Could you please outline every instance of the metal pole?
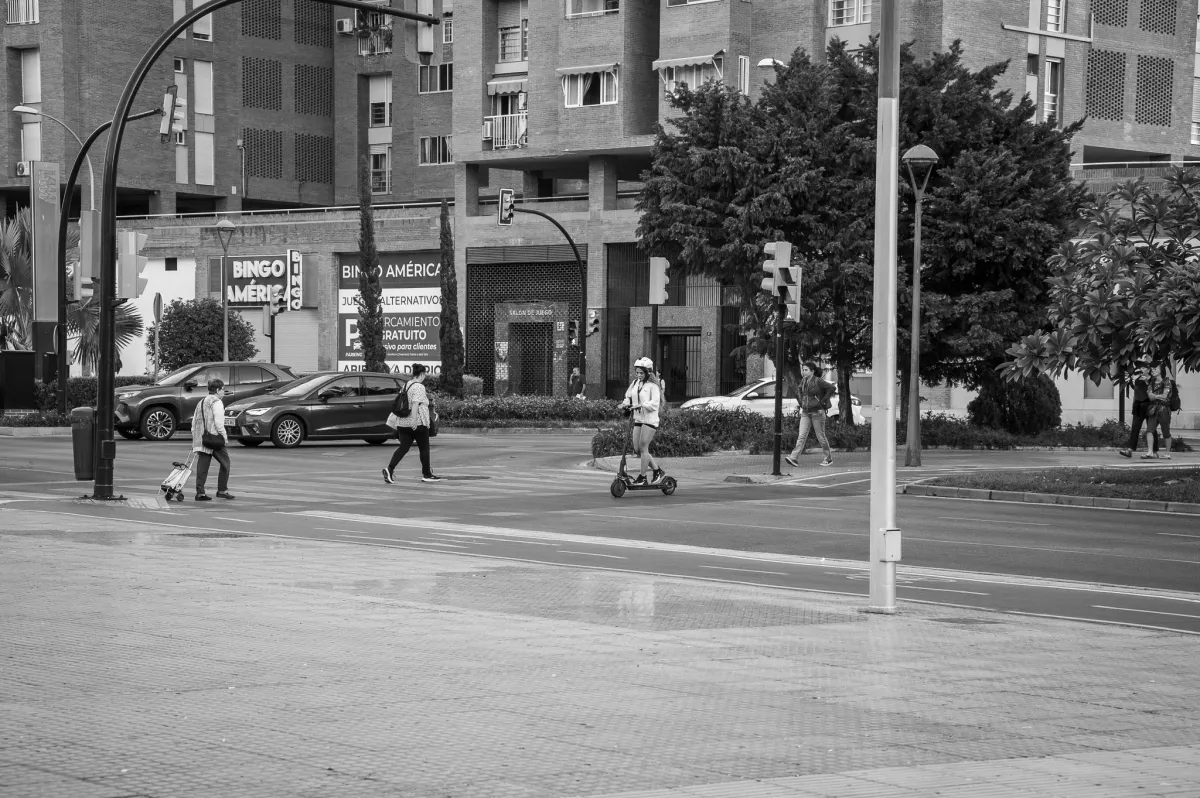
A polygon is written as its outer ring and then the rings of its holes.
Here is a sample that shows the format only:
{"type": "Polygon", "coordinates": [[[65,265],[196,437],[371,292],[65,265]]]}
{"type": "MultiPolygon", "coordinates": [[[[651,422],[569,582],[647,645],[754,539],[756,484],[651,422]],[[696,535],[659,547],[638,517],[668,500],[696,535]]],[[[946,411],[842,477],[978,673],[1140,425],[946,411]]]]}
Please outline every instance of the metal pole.
{"type": "Polygon", "coordinates": [[[782,404],[783,396],[783,387],[784,357],[785,347],[782,332],[786,309],[782,297],[776,297],[777,318],[775,364],[775,410],[773,456],[773,475],[781,476],[781,468],[782,432],[783,412],[782,404]]]}
{"type": "MultiPolygon", "coordinates": [[[[97,443],[97,465],[93,496],[102,500],[113,498],[113,481],[115,454],[113,406],[114,402],[115,331],[116,231],[117,170],[126,119],[138,90],[153,64],[182,31],[199,19],[243,0],[211,0],[180,17],[155,41],[143,56],[124,87],[114,114],[112,131],[106,152],[103,179],[100,232],[101,240],[101,275],[98,290],[100,305],[99,333],[101,342],[101,362],[98,370],[96,431],[97,443]]],[[[442,21],[438,16],[413,13],[353,0],[316,0],[321,3],[423,22],[436,25],[442,21]]]]}
{"type": "Polygon", "coordinates": [[[906,442],[906,466],[921,467],[919,368],[920,364],[920,325],[921,235],[922,205],[924,192],[923,187],[918,187],[914,179],[913,186],[916,195],[914,215],[914,245],[912,291],[910,363],[910,374],[908,390],[908,412],[906,442]]]}
{"type": "Polygon", "coordinates": [[[884,562],[884,529],[895,527],[895,476],[896,462],[895,439],[896,399],[896,281],[897,249],[899,62],[897,0],[880,0],[881,14],[878,99],[872,363],[873,409],[871,443],[871,490],[869,532],[870,610],[891,613],[895,611],[895,562],[884,562]]]}
{"type": "Polygon", "coordinates": [[[655,364],[655,366],[661,373],[662,365],[660,362],[659,351],[658,326],[659,307],[656,303],[651,306],[651,340],[650,355],[655,364]]]}
{"type": "Polygon", "coordinates": [[[228,315],[228,294],[226,284],[226,270],[227,248],[223,246],[223,253],[221,261],[221,286],[223,321],[223,360],[229,363],[228,315]]]}

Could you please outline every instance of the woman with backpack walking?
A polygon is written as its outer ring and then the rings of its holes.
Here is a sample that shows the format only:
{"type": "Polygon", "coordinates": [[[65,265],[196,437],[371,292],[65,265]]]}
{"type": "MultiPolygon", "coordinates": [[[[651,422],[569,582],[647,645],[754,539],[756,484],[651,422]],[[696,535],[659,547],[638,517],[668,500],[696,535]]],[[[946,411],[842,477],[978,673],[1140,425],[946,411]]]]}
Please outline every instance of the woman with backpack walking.
{"type": "Polygon", "coordinates": [[[442,480],[431,471],[430,460],[429,431],[431,424],[430,401],[424,385],[427,369],[425,365],[418,363],[413,366],[412,377],[394,402],[388,425],[396,427],[399,443],[391,457],[389,464],[382,471],[384,482],[394,484],[394,470],[415,443],[418,447],[422,471],[422,481],[430,483],[442,480]]]}
{"type": "Polygon", "coordinates": [[[640,466],[639,475],[634,484],[642,485],[647,484],[646,472],[648,468],[653,468],[653,475],[650,484],[658,484],[665,476],[665,471],[659,467],[649,452],[649,446],[654,437],[660,422],[659,416],[662,400],[662,392],[654,371],[653,361],[646,357],[641,357],[634,364],[635,378],[626,392],[623,404],[627,412],[633,415],[633,427],[632,436],[634,452],[640,454],[640,466]]]}
{"type": "Polygon", "coordinates": [[[815,362],[810,361],[803,364],[801,381],[793,387],[800,407],[800,420],[796,447],[785,459],[791,466],[798,466],[798,457],[803,453],[810,429],[814,431],[826,456],[820,466],[832,465],[832,453],[825,430],[826,412],[831,406],[831,398],[836,389],[832,384],[822,378],[821,371],[815,362]]]}

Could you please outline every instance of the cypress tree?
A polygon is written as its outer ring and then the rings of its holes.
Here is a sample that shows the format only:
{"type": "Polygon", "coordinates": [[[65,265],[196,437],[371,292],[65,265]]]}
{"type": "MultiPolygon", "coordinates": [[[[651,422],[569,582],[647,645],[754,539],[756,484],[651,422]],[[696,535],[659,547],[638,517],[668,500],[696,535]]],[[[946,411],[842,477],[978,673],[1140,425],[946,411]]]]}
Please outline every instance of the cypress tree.
{"type": "Polygon", "coordinates": [[[379,261],[375,238],[371,188],[371,175],[369,159],[365,156],[361,159],[360,177],[359,295],[357,301],[359,312],[359,338],[363,353],[365,370],[371,372],[388,372],[386,360],[387,355],[383,340],[382,291],[379,278],[379,261]]]}
{"type": "Polygon", "coordinates": [[[440,214],[440,263],[441,309],[439,335],[442,363],[440,387],[451,396],[461,396],[464,364],[464,343],[459,321],[457,298],[457,282],[454,259],[454,243],[447,202],[443,198],[440,214]]]}

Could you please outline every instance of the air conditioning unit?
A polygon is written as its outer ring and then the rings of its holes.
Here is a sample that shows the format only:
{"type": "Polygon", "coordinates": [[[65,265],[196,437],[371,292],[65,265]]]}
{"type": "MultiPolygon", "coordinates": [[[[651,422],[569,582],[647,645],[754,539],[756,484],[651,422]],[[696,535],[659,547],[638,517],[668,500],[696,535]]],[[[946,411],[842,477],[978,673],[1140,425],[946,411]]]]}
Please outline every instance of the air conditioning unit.
{"type": "Polygon", "coordinates": [[[352,35],[355,31],[355,26],[353,18],[344,18],[336,20],[336,29],[339,34],[346,35],[352,35]]]}
{"type": "Polygon", "coordinates": [[[489,140],[493,139],[493,120],[487,120],[482,123],[482,140],[489,140]]]}
{"type": "Polygon", "coordinates": [[[21,177],[27,177],[31,175],[32,169],[32,161],[21,161],[16,163],[16,176],[21,177]]]}

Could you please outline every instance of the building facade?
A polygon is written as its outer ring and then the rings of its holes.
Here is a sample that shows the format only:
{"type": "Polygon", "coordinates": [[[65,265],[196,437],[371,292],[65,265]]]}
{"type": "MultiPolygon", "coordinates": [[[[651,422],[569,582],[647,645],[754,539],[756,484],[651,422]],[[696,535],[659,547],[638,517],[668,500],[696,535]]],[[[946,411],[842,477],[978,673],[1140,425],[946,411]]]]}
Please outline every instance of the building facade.
{"type": "MultiPolygon", "coordinates": [[[[119,178],[122,225],[152,230],[149,254],[175,291],[185,278],[166,277],[169,264],[193,276],[194,297],[220,291],[220,249],[210,231],[217,214],[241,212],[225,271],[236,260],[302,252],[306,272],[304,308],[286,318],[275,342],[280,361],[304,369],[344,367],[353,336],[339,307],[339,273],[355,262],[357,215],[358,171],[365,157],[379,214],[378,249],[397,262],[419,261],[437,248],[438,201],[452,200],[460,311],[467,344],[467,370],[484,378],[487,391],[564,393],[566,372],[582,360],[564,333],[575,319],[586,320],[582,345],[588,396],[620,395],[635,357],[649,352],[664,369],[670,400],[731,390],[748,378],[735,361],[737,311],[726,289],[700,278],[674,279],[659,318],[659,350],[650,353],[647,256],[637,242],[639,178],[650,162],[655,128],[671,114],[665,95],[678,84],[718,80],[755,97],[797,46],[818,54],[834,36],[859,47],[879,31],[878,3],[867,0],[500,0],[442,0],[427,64],[414,55],[415,27],[306,0],[246,0],[213,13],[174,42],[146,80],[138,106],[154,107],[169,84],[188,100],[188,130],[162,145],[153,120],[129,125],[119,178]],[[502,187],[516,190],[519,205],[551,215],[577,246],[545,219],[520,213],[510,227],[496,225],[497,196],[502,187]]],[[[1197,72],[1197,0],[900,0],[901,35],[922,57],[960,40],[971,68],[1008,61],[1000,88],[1036,99],[1039,118],[1088,119],[1075,141],[1075,172],[1098,188],[1200,157],[1200,77],[1197,72]]],[[[146,37],[204,0],[7,0],[4,68],[9,106],[31,105],[64,120],[82,135],[109,118],[126,75],[147,45],[146,37]]],[[[1,147],[0,193],[11,213],[29,190],[18,164],[37,158],[67,163],[74,141],[53,123],[11,113],[1,147]]],[[[1116,399],[1068,380],[1062,384],[1069,422],[1115,414],[1116,399]]],[[[1200,390],[1185,383],[1185,406],[1200,390]]],[[[950,392],[944,406],[961,408],[950,392]]]]}

